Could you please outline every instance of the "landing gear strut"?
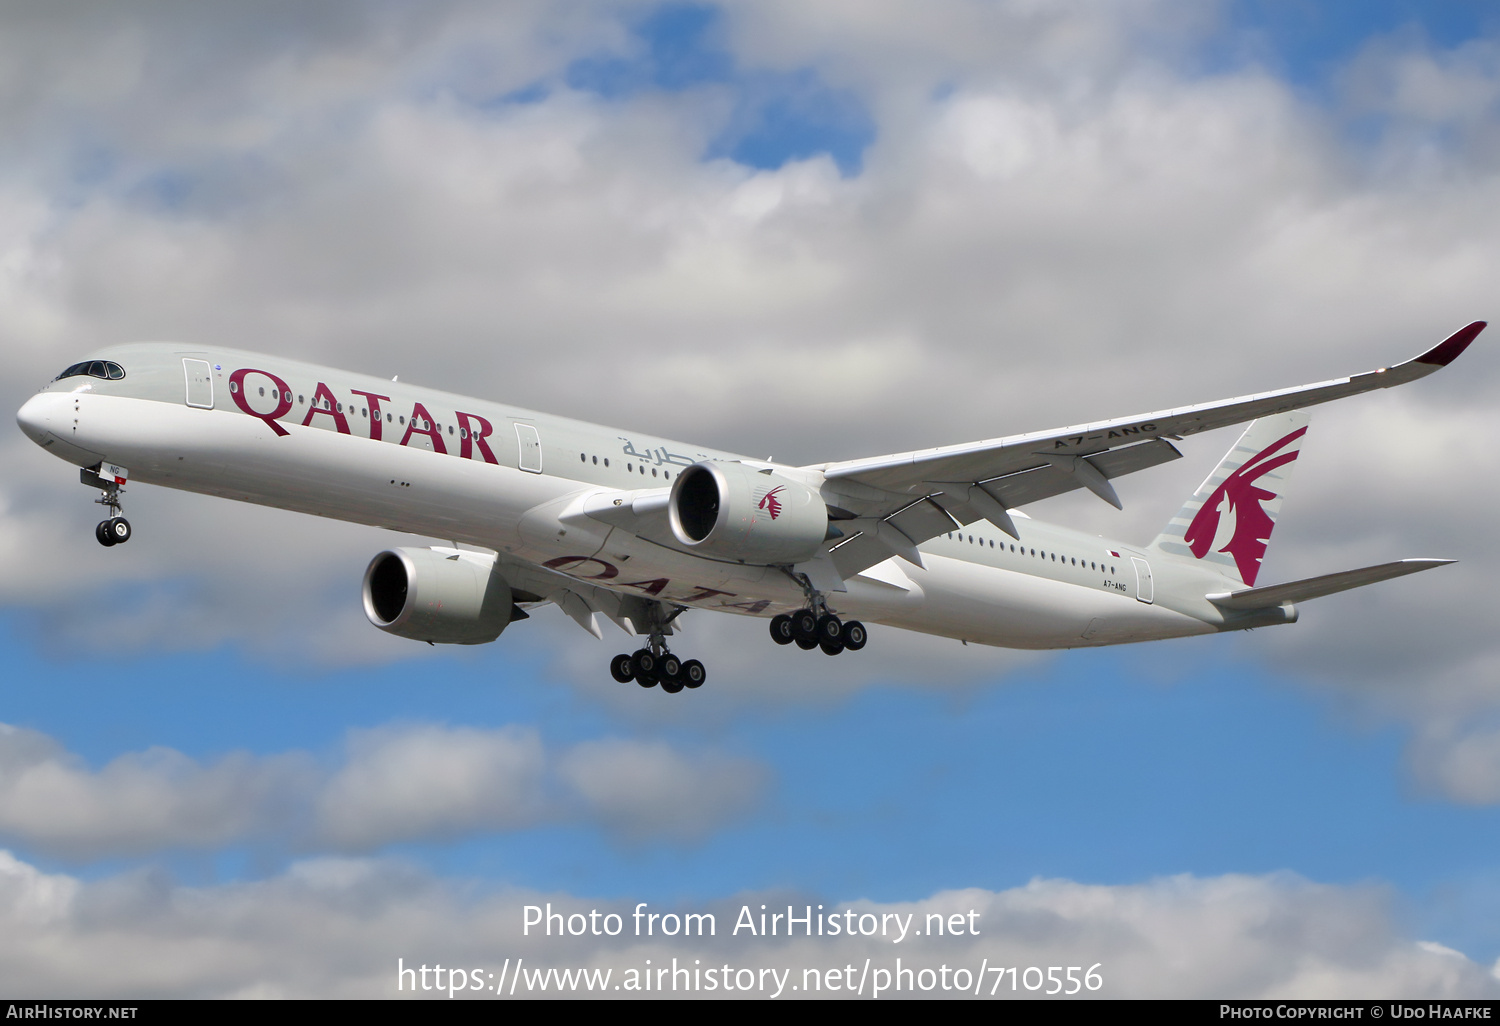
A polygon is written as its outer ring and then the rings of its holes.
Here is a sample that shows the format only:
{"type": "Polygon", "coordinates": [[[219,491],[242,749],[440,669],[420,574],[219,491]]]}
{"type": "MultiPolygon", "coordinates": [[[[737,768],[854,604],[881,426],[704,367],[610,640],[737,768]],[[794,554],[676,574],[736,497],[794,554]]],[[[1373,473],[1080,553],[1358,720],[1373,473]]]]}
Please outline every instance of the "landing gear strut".
{"type": "Polygon", "coordinates": [[[829,608],[823,595],[815,589],[804,574],[792,574],[793,579],[802,587],[807,598],[808,607],[789,614],[779,614],[770,620],[770,632],[773,640],[780,645],[795,644],[804,651],[819,648],[828,655],[836,655],[845,650],[858,651],[866,645],[867,635],[864,625],[858,621],[841,621],[829,608]]]}
{"type": "Polygon", "coordinates": [[[660,685],[662,690],[670,694],[680,693],[684,688],[696,689],[706,681],[706,671],[702,663],[695,659],[681,660],[667,649],[666,638],[670,624],[686,607],[677,607],[665,615],[661,615],[665,608],[661,603],[652,603],[647,645],[634,653],[618,655],[611,660],[610,671],[615,680],[620,683],[635,682],[645,689],[660,685]]]}
{"type": "Polygon", "coordinates": [[[100,544],[107,547],[123,543],[129,540],[132,534],[131,524],[122,515],[123,508],[120,497],[124,491],[118,483],[101,478],[95,473],[87,470],[82,473],[84,482],[100,488],[104,494],[94,502],[105,507],[110,511],[109,517],[96,525],[95,535],[100,544]]]}

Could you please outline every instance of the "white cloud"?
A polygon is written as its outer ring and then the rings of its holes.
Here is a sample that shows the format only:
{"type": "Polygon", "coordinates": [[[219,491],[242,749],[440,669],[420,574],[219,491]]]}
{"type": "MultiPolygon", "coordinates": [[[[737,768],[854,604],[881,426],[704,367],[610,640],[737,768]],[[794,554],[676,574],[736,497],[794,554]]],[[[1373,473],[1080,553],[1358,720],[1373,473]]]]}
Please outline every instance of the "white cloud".
{"type": "MultiPolygon", "coordinates": [[[[397,996],[397,959],[413,968],[438,964],[489,985],[521,957],[534,969],[608,968],[614,982],[652,965],[743,969],[775,969],[787,983],[783,997],[804,996],[805,971],[872,965],[864,997],[879,980],[893,987],[897,957],[906,969],[934,971],[905,985],[931,982],[941,996],[940,966],[974,975],[984,963],[1021,970],[1015,994],[1004,977],[1005,998],[1028,996],[1026,967],[1080,966],[1077,977],[1096,963],[1104,997],[1328,998],[1496,997],[1500,984],[1482,967],[1448,946],[1403,936],[1380,889],[1318,885],[1293,877],[1178,877],[1113,888],[1046,879],[1006,891],[948,891],[914,902],[888,904],[754,893],[679,905],[647,904],[654,913],[711,912],[717,918],[713,938],[633,937],[634,899],[603,900],[521,891],[480,893],[386,861],[322,860],[299,864],[271,880],[204,887],[186,887],[157,876],[134,874],[88,882],[43,871],[0,853],[0,988],[37,996],[110,997],[229,996],[382,998],[397,996]],[[889,936],[765,938],[731,933],[743,905],[772,912],[822,903],[829,914],[853,910],[855,923],[886,923],[889,936]],[[616,912],[624,921],[619,938],[522,936],[523,907],[549,903],[560,913],[616,912]],[[930,915],[955,916],[979,936],[921,936],[930,915]],[[898,916],[914,931],[896,945],[898,916]]],[[[415,996],[447,998],[443,985],[415,996]]]]}
{"type": "Polygon", "coordinates": [[[765,767],[749,760],[724,758],[689,760],[665,744],[609,740],[581,743],[569,752],[560,768],[561,775],[573,786],[591,811],[620,836],[637,841],[664,835],[686,838],[701,837],[750,806],[763,792],[767,775],[765,767]]]}
{"type": "MultiPolygon", "coordinates": [[[[862,174],[843,179],[823,156],[765,172],[701,158],[727,115],[726,85],[606,100],[565,87],[567,63],[589,52],[628,50],[625,23],[638,8],[444,6],[415,17],[350,5],[308,26],[275,12],[240,15],[235,28],[145,8],[100,20],[9,15],[12,90],[0,90],[8,168],[0,184],[0,311],[10,328],[0,402],[12,405],[79,352],[106,341],[166,335],[287,353],[805,463],[899,450],[1169,406],[1347,373],[1403,358],[1488,307],[1500,261],[1500,188],[1491,156],[1498,69],[1489,43],[1442,53],[1397,39],[1367,49],[1352,68],[1342,107],[1318,108],[1260,69],[1201,74],[1183,56],[1211,22],[1192,4],[940,4],[915,27],[897,4],[750,4],[728,7],[726,35],[743,67],[816,67],[834,87],[858,91],[878,125],[862,174]],[[551,91],[537,103],[507,104],[496,98],[537,81],[551,91]],[[1380,116],[1376,140],[1344,130],[1371,111],[1380,116]]],[[[1317,675],[1353,703],[1415,725],[1494,707],[1487,612],[1482,540],[1497,457],[1474,440],[1495,434],[1488,396],[1500,370],[1487,335],[1455,367],[1428,381],[1323,410],[1270,559],[1283,568],[1396,558],[1414,535],[1465,562],[1429,576],[1309,606],[1302,624],[1243,643],[1293,674],[1317,675]],[[1307,473],[1326,447],[1322,485],[1307,473]]],[[[129,496],[138,535],[126,549],[96,550],[87,535],[95,513],[69,470],[14,434],[0,448],[8,470],[0,529],[5,599],[63,638],[202,648],[237,639],[270,660],[360,662],[420,652],[363,624],[352,587],[385,534],[139,487],[129,496]],[[228,536],[246,558],[203,566],[228,536]]],[[[1070,498],[1035,511],[1120,537],[1149,538],[1232,438],[1185,445],[1189,458],[1122,484],[1126,515],[1070,498]]],[[[709,673],[756,683],[758,697],[805,696],[803,677],[747,643],[709,673]]],[[[892,644],[878,669],[844,658],[816,672],[848,676],[824,694],[892,678],[923,679],[928,641],[892,644]]],[[[602,680],[603,649],[558,657],[567,675],[602,680]]],[[[990,652],[993,675],[1020,659],[990,652]]]]}
{"type": "Polygon", "coordinates": [[[437,837],[528,826],[544,817],[542,800],[546,759],[541,739],[532,731],[516,729],[495,731],[429,726],[354,732],[349,739],[349,759],[328,782],[318,799],[317,833],[336,849],[371,849],[395,839],[437,837]]]}
{"type": "Polygon", "coordinates": [[[264,756],[234,753],[209,764],[163,747],[120,756],[96,771],[36,731],[0,725],[0,837],[10,844],[79,861],[176,849],[215,849],[238,845],[356,853],[407,841],[435,841],[524,829],[548,822],[587,823],[628,842],[697,840],[745,813],[768,785],[766,768],[750,760],[681,751],[658,741],[604,740],[548,751],[534,731],[520,728],[489,730],[413,725],[350,732],[341,766],[323,771],[309,752],[264,756]]]}
{"type": "Polygon", "coordinates": [[[104,852],[130,854],[172,847],[213,847],[280,826],[299,789],[308,782],[312,770],[305,756],[261,758],[236,753],[205,767],[170,749],[156,748],[119,757],[93,772],[43,734],[0,724],[0,832],[11,838],[23,838],[39,849],[77,856],[104,852]]]}

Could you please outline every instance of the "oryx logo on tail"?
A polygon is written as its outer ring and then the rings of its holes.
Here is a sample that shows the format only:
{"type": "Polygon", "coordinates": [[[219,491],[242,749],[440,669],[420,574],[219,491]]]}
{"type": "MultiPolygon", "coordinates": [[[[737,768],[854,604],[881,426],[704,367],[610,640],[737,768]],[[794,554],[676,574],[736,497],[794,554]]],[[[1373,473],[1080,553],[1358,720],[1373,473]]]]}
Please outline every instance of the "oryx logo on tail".
{"type": "Polygon", "coordinates": [[[766,493],[757,504],[757,508],[766,510],[773,520],[779,517],[782,507],[782,503],[776,496],[778,492],[782,491],[784,486],[777,486],[766,493]]]}
{"type": "Polygon", "coordinates": [[[1282,451],[1303,436],[1308,429],[1304,426],[1284,436],[1263,449],[1226,477],[1197,511],[1183,537],[1195,557],[1201,559],[1211,551],[1227,553],[1233,558],[1242,580],[1249,585],[1254,585],[1275,521],[1262,505],[1277,498],[1277,493],[1257,486],[1256,482],[1264,476],[1297,459],[1300,450],[1282,451]]]}

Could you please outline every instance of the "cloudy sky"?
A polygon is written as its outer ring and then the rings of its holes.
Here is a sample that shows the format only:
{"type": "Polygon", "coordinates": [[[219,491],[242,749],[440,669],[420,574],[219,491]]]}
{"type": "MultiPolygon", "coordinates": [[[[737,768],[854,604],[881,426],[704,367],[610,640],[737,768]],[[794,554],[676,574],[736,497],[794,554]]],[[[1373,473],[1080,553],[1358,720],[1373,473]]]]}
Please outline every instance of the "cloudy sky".
{"type": "MultiPolygon", "coordinates": [[[[1500,638],[1494,628],[1492,512],[1500,503],[1500,343],[1487,335],[1442,375],[1317,411],[1262,579],[1273,583],[1408,556],[1455,557],[1457,566],[1308,604],[1298,626],[1115,650],[1044,655],[982,649],[875,628],[865,652],[827,661],[772,646],[761,622],[689,615],[679,650],[709,663],[710,685],[676,697],[613,684],[605,666],[625,636],[598,641],[549,608],[480,651],[444,652],[382,635],[362,619],[357,585],[368,558],[399,535],[139,486],[128,493],[133,542],[107,551],[93,541],[93,493],[16,431],[1,439],[0,991],[8,995],[396,995],[397,960],[499,974],[508,959],[621,971],[674,958],[757,968],[922,965],[1100,965],[1105,996],[1500,996],[1500,638]],[[740,907],[780,902],[887,916],[978,912],[979,937],[756,939],[724,936],[740,907]],[[563,910],[715,912],[721,936],[703,940],[522,936],[523,907],[548,902],[563,910]]],[[[10,409],[82,353],[112,342],[167,338],[295,356],[796,463],[822,462],[1094,420],[1339,376],[1407,358],[1472,319],[1493,317],[1500,270],[1500,20],[1486,3],[1135,2],[353,3],[140,3],[0,4],[0,404],[10,409]]],[[[1184,460],[1120,482],[1124,513],[1075,494],[1027,512],[1136,543],[1151,538],[1235,438],[1227,431],[1183,442],[1184,460]]]]}

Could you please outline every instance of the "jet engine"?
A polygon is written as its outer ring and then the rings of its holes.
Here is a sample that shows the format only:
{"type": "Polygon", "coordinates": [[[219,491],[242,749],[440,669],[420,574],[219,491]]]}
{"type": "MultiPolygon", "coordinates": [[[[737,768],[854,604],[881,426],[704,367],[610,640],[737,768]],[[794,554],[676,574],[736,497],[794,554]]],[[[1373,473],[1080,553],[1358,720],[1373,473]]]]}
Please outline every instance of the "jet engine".
{"type": "Polygon", "coordinates": [[[510,585],[496,572],[494,557],[456,550],[400,548],[381,552],[370,562],[363,579],[363,603],[368,620],[380,629],[402,637],[431,643],[482,644],[496,640],[512,618],[513,600],[510,585]]]}
{"type": "Polygon", "coordinates": [[[682,470],[673,486],[669,501],[669,522],[677,542],[704,555],[758,565],[794,564],[812,558],[829,534],[827,507],[818,493],[798,482],[765,470],[757,470],[739,463],[702,461],[682,470]]]}

